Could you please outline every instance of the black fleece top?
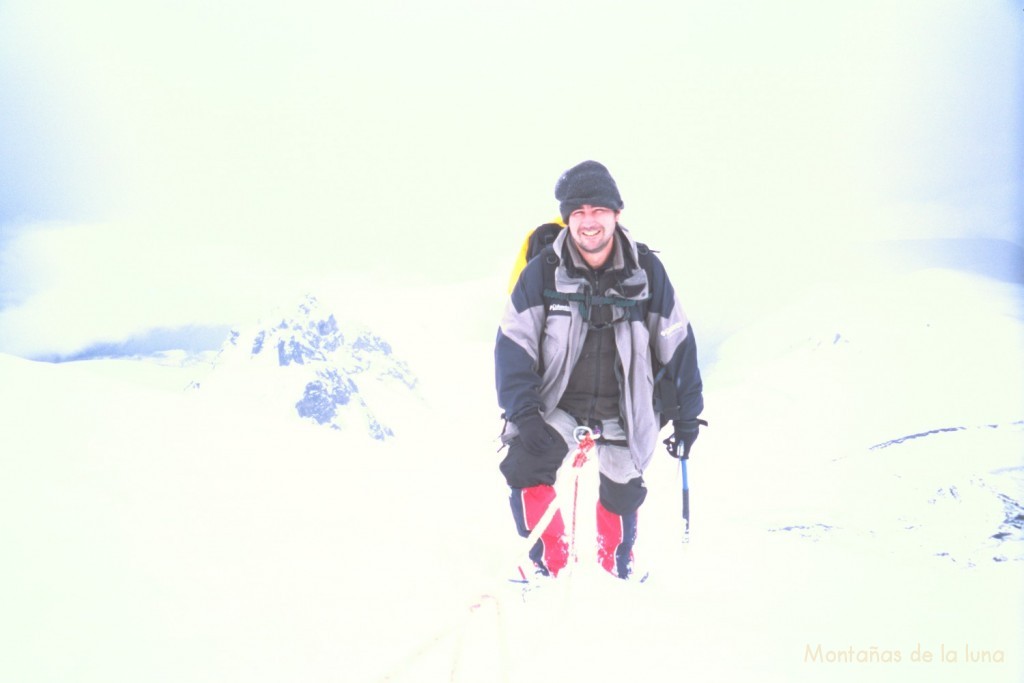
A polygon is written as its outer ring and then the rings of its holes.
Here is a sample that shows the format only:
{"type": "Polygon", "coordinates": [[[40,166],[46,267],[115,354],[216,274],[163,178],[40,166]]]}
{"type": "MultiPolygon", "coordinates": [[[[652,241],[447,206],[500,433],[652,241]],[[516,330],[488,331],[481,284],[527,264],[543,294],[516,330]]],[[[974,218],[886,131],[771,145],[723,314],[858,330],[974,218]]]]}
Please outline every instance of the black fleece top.
{"type": "MultiPolygon", "coordinates": [[[[557,406],[584,423],[594,420],[620,419],[620,401],[619,372],[615,369],[618,362],[613,325],[616,317],[612,304],[593,304],[590,309],[588,330],[579,357],[571,372],[567,387],[557,406]]],[[[602,295],[619,283],[621,272],[607,268],[591,269],[585,273],[594,294],[602,295]]]]}

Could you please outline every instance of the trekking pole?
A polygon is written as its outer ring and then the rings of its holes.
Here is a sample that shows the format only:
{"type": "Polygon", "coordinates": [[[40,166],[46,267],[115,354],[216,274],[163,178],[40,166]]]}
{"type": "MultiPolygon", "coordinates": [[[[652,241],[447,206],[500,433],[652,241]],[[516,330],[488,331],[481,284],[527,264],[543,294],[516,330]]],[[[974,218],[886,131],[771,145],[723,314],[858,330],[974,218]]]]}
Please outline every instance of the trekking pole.
{"type": "Polygon", "coordinates": [[[688,458],[680,458],[682,486],[682,506],[683,532],[682,543],[689,543],[690,535],[690,515],[689,492],[687,462],[688,458]]]}

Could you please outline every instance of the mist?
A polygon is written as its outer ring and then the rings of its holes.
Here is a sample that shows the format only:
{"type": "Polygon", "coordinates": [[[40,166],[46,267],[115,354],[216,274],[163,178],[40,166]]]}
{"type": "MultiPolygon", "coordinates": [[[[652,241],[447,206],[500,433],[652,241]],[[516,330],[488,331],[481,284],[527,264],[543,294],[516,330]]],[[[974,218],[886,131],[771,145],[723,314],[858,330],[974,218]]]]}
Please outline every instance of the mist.
{"type": "Polygon", "coordinates": [[[555,216],[554,181],[565,168],[591,157],[609,166],[626,199],[623,221],[639,239],[662,251],[676,276],[699,297],[730,297],[721,282],[761,282],[737,316],[846,268],[839,258],[866,244],[899,240],[978,239],[1020,249],[1021,45],[1019,7],[961,0],[823,6],[819,3],[644,4],[625,10],[606,4],[528,2],[492,9],[452,0],[412,9],[397,3],[134,3],[105,0],[94,4],[8,2],[0,10],[0,76],[5,114],[0,135],[0,351],[24,355],[66,354],[158,327],[229,324],[263,310],[283,290],[339,275],[364,293],[385,285],[436,285],[506,274],[526,230],[555,216]]]}

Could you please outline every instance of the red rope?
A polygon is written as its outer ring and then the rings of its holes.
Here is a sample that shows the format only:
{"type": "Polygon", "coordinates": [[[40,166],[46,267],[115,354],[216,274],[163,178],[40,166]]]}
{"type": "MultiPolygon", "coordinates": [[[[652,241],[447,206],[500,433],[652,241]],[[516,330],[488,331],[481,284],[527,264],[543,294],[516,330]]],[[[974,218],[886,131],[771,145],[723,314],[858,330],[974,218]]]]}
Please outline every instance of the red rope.
{"type": "Polygon", "coordinates": [[[596,444],[591,436],[588,432],[580,441],[573,463],[573,468],[580,468],[588,461],[586,453],[596,444]]]}
{"type": "MultiPolygon", "coordinates": [[[[577,561],[575,548],[576,532],[576,525],[578,505],[579,476],[577,473],[574,483],[574,488],[570,540],[569,556],[573,562],[577,561]]],[[[588,431],[579,441],[579,445],[574,457],[573,468],[581,468],[588,461],[587,452],[594,447],[595,443],[591,435],[588,431]]]]}

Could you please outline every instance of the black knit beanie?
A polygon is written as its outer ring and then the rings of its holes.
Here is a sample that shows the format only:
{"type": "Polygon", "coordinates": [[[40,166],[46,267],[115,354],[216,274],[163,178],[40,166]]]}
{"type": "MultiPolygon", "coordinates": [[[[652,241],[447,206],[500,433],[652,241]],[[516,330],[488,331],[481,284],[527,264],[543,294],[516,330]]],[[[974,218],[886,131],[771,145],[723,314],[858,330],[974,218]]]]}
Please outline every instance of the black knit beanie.
{"type": "Polygon", "coordinates": [[[584,205],[609,208],[619,212],[624,206],[615,181],[605,166],[595,161],[589,160],[581,163],[568,170],[559,178],[555,188],[555,197],[560,203],[560,209],[563,220],[568,222],[569,214],[584,205]]]}

